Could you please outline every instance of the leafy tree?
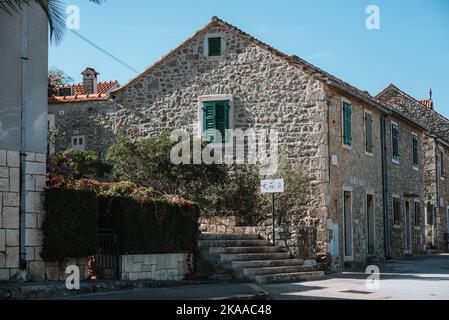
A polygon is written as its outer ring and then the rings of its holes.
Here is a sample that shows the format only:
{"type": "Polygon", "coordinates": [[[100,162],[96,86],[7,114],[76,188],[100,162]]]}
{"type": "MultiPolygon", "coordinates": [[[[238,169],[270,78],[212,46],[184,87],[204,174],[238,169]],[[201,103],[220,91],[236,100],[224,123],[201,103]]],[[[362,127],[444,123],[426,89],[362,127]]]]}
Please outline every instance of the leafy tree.
{"type": "Polygon", "coordinates": [[[55,67],[54,67],[49,70],[48,75],[48,97],[50,97],[56,94],[57,94],[57,89],[59,86],[68,84],[74,81],[74,79],[72,78],[63,71],[55,67]]]}

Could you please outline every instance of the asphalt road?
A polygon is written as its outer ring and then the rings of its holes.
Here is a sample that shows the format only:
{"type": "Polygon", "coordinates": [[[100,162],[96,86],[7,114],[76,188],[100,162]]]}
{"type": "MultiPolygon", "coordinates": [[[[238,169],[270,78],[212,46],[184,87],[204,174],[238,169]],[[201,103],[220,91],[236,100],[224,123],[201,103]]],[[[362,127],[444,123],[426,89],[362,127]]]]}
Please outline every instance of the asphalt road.
{"type": "Polygon", "coordinates": [[[259,287],[249,284],[242,283],[190,286],[186,287],[139,289],[127,291],[121,291],[73,296],[65,299],[78,300],[210,300],[228,298],[239,298],[243,299],[254,298],[256,293],[261,289],[267,292],[273,300],[318,300],[329,299],[336,300],[341,299],[386,300],[449,300],[449,254],[444,255],[431,256],[412,259],[391,261],[380,268],[380,277],[378,289],[366,286],[367,274],[359,273],[345,273],[332,275],[320,281],[297,283],[264,285],[259,287]]]}
{"type": "Polygon", "coordinates": [[[443,255],[422,257],[411,259],[390,261],[380,268],[379,288],[367,287],[368,274],[358,273],[344,273],[335,275],[325,280],[290,284],[275,284],[262,286],[262,289],[267,290],[273,300],[304,300],[327,299],[336,300],[340,299],[373,300],[449,300],[449,254],[443,255]]]}

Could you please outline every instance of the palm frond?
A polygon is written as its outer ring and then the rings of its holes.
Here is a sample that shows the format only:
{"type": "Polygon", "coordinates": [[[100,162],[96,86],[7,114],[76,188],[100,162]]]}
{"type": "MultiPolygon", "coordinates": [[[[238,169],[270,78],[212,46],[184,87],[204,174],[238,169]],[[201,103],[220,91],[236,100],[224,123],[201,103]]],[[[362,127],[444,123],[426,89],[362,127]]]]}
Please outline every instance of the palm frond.
{"type": "MultiPolygon", "coordinates": [[[[22,9],[25,5],[29,5],[34,2],[38,4],[44,11],[47,17],[49,25],[50,33],[50,38],[55,44],[59,44],[62,40],[64,36],[66,28],[66,20],[65,7],[64,3],[60,0],[0,0],[0,11],[3,11],[11,15],[15,14],[20,13],[22,9]]],[[[98,5],[102,4],[106,0],[87,0],[98,5]]]]}

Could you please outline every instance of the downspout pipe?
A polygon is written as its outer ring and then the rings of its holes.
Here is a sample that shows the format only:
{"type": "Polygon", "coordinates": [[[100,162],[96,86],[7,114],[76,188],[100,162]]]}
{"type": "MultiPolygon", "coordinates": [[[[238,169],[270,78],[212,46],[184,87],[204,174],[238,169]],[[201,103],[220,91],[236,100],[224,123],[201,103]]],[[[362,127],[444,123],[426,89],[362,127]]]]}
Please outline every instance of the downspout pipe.
{"type": "Polygon", "coordinates": [[[383,115],[381,118],[381,145],[382,167],[382,177],[383,199],[383,211],[384,233],[384,246],[385,258],[388,259],[391,257],[390,252],[390,245],[389,222],[389,207],[388,196],[389,192],[388,187],[388,169],[387,154],[386,125],[387,115],[383,115]]]}
{"type": "Polygon", "coordinates": [[[26,222],[25,224],[26,216],[26,173],[27,139],[27,107],[28,103],[27,98],[27,93],[28,89],[27,85],[28,71],[28,36],[29,24],[28,20],[29,16],[29,10],[28,6],[23,6],[21,14],[21,37],[22,41],[21,64],[21,107],[20,116],[21,120],[20,151],[20,215],[19,219],[20,225],[19,233],[20,245],[20,270],[26,270],[27,266],[26,261],[26,222]]]}

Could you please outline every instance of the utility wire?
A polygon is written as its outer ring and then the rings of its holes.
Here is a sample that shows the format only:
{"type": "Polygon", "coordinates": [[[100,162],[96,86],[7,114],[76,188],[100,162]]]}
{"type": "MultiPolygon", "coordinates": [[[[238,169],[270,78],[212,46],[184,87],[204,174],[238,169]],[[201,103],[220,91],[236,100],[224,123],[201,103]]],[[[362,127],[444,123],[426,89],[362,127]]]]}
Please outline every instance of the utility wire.
{"type": "Polygon", "coordinates": [[[72,29],[69,30],[81,39],[86,42],[93,47],[98,50],[110,57],[123,66],[137,74],[141,73],[136,69],[120,59],[116,57],[112,54],[106,50],[102,48],[76,31],[72,29]]]}

